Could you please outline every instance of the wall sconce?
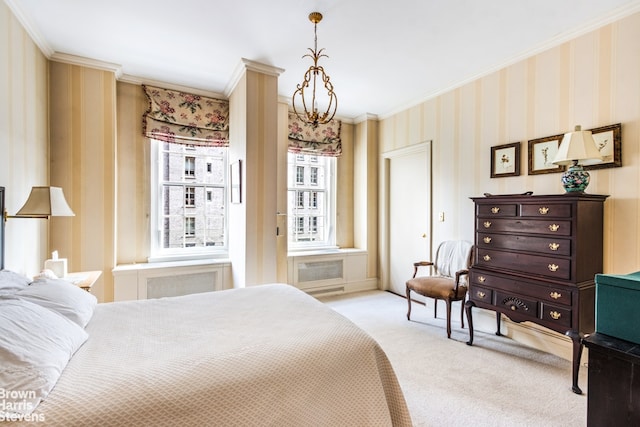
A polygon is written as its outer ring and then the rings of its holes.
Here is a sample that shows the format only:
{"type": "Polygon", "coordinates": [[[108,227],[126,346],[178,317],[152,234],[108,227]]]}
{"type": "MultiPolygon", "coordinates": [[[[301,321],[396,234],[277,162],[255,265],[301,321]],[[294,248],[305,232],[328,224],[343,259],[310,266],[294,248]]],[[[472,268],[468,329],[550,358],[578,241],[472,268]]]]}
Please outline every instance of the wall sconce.
{"type": "Polygon", "coordinates": [[[589,183],[590,177],[589,173],[583,169],[583,165],[589,165],[601,162],[602,158],[590,131],[582,131],[580,125],[577,125],[574,132],[570,132],[565,134],[562,140],[557,153],[552,163],[559,165],[571,165],[563,174],[561,179],[566,193],[583,193],[589,183]]]}
{"type": "Polygon", "coordinates": [[[75,216],[74,212],[70,208],[64,196],[62,188],[58,187],[38,186],[33,186],[29,197],[21,209],[14,216],[9,216],[5,208],[4,217],[5,223],[8,218],[48,218],[52,216],[75,216]]]}

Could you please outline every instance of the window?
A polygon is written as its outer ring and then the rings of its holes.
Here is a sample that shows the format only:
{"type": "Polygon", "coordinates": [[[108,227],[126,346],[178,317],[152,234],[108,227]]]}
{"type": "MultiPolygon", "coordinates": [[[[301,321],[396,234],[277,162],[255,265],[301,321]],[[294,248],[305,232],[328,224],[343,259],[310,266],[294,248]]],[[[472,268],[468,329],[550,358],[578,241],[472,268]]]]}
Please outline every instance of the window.
{"type": "Polygon", "coordinates": [[[207,173],[212,173],[213,169],[213,166],[211,162],[207,162],[206,169],[207,169],[207,173]]]}
{"type": "Polygon", "coordinates": [[[185,190],[185,206],[188,207],[195,207],[195,187],[186,187],[185,190]]]}
{"type": "Polygon", "coordinates": [[[296,183],[299,184],[304,184],[304,166],[297,166],[296,169],[296,183]]]}
{"type": "Polygon", "coordinates": [[[227,255],[227,148],[191,146],[163,142],[152,140],[152,148],[151,177],[152,181],[151,222],[151,252],[150,260],[207,257],[218,255],[222,257],[227,255]]]}
{"type": "MultiPolygon", "coordinates": [[[[189,156],[185,156],[185,165],[184,174],[186,178],[194,178],[195,176],[195,157],[189,156]]],[[[192,151],[195,148],[191,148],[192,151]]]]}
{"type": "Polygon", "coordinates": [[[196,233],[195,232],[195,218],[193,217],[186,217],[185,220],[185,228],[184,226],[185,232],[185,236],[188,237],[194,237],[196,233]]]}
{"type": "Polygon", "coordinates": [[[288,241],[290,250],[313,249],[335,247],[335,172],[336,158],[320,156],[295,154],[288,153],[288,214],[289,220],[288,241]],[[309,171],[309,175],[305,181],[305,171],[309,171]]]}

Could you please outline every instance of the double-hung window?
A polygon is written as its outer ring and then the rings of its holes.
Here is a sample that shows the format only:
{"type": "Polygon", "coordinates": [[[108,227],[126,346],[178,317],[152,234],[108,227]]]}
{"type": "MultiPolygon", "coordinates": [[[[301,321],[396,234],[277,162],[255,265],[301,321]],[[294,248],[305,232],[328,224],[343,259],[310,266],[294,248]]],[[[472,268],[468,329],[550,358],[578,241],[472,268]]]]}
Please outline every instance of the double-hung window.
{"type": "Polygon", "coordinates": [[[205,256],[226,255],[227,247],[227,148],[192,146],[152,140],[151,182],[152,204],[151,217],[152,238],[152,252],[151,259],[194,258],[205,256]]]}
{"type": "Polygon", "coordinates": [[[289,227],[288,238],[289,250],[317,249],[335,247],[335,178],[336,158],[304,154],[298,154],[288,153],[288,207],[289,227]]]}

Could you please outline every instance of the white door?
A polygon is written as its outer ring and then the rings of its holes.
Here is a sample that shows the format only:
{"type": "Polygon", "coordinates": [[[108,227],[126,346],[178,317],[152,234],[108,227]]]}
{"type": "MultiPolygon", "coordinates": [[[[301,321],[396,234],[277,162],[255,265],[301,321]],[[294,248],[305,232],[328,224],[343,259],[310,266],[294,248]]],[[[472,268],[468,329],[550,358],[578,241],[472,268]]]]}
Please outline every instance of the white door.
{"type": "Polygon", "coordinates": [[[413,262],[430,259],[431,222],[430,203],[431,198],[430,143],[421,144],[419,149],[400,151],[395,155],[389,155],[389,192],[388,196],[389,206],[388,224],[389,238],[389,290],[404,296],[406,292],[405,282],[413,275],[413,262]]]}

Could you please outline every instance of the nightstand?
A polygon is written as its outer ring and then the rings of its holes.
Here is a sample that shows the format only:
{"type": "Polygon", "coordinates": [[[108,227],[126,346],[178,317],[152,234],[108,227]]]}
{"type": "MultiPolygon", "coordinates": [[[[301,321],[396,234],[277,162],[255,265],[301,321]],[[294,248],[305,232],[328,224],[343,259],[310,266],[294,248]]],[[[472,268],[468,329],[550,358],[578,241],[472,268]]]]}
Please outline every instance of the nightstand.
{"type": "Polygon", "coordinates": [[[91,293],[91,288],[101,275],[103,271],[87,271],[83,272],[78,272],[68,273],[63,279],[68,281],[86,291],[91,293]]]}

